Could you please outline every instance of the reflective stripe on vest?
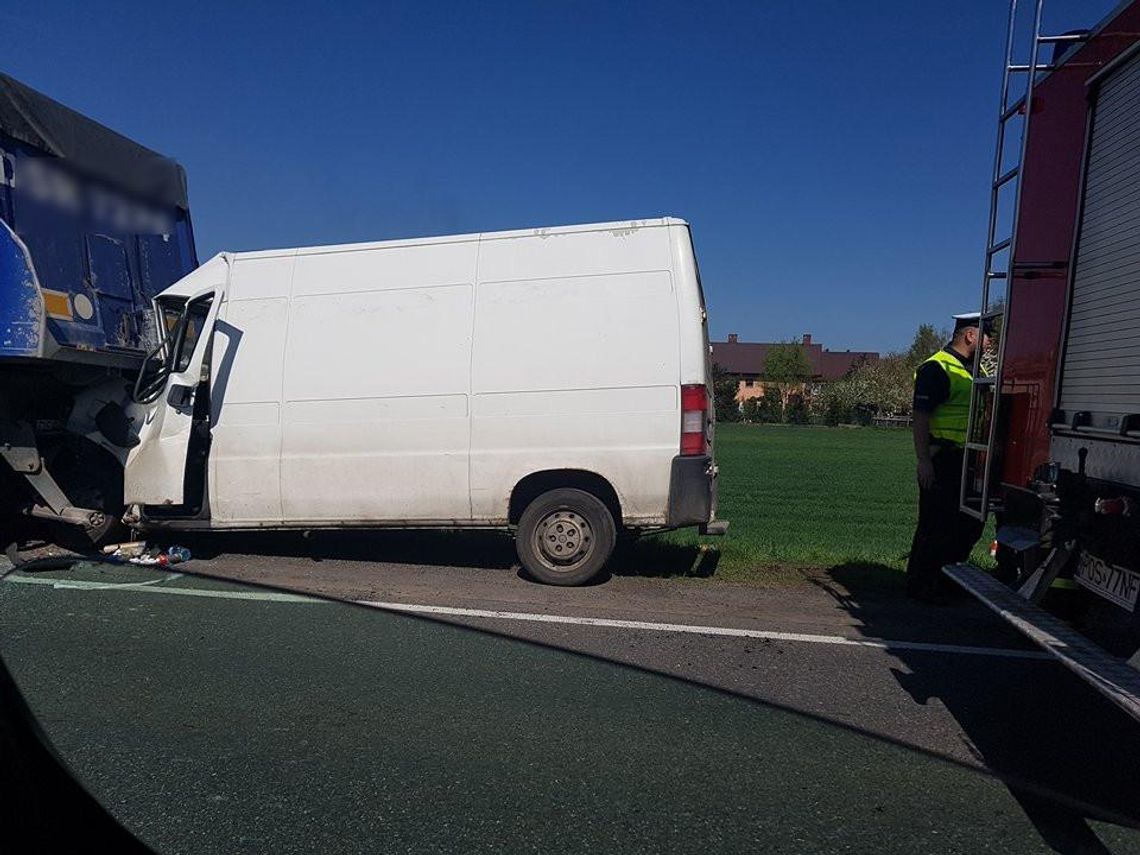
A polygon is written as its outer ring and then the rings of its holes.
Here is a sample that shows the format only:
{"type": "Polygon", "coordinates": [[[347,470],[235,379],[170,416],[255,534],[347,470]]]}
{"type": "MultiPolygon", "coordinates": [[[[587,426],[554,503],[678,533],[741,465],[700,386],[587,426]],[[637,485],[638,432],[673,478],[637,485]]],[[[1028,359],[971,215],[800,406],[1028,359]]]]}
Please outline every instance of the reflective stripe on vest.
{"type": "Polygon", "coordinates": [[[950,387],[948,399],[933,410],[930,419],[929,430],[933,438],[953,443],[958,446],[964,446],[967,431],[972,382],[971,372],[956,357],[944,350],[940,350],[922,363],[934,362],[940,365],[947,375],[950,387]]]}

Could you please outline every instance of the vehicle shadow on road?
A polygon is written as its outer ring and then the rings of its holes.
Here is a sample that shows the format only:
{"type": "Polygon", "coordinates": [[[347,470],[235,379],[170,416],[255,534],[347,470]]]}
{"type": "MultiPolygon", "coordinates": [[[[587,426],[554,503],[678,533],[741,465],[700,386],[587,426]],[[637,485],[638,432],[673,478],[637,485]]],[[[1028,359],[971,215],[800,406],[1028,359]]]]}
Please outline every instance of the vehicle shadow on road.
{"type": "MultiPolygon", "coordinates": [[[[891,668],[899,683],[919,705],[941,702],[958,723],[968,741],[967,748],[1004,782],[1045,841],[1058,852],[1108,852],[1089,824],[1089,818],[1140,824],[1140,781],[1134,773],[1140,766],[1140,730],[1134,721],[1058,664],[1044,660],[957,655],[897,648],[893,653],[903,667],[891,668]]],[[[913,612],[913,620],[930,628],[975,620],[982,606],[968,599],[940,608],[903,599],[902,574],[882,565],[851,562],[829,568],[820,584],[861,624],[861,633],[870,638],[896,638],[900,608],[913,612]]]]}
{"type": "MultiPolygon", "coordinates": [[[[246,555],[306,558],[314,562],[341,561],[502,570],[513,568],[526,575],[519,567],[513,539],[508,533],[498,531],[374,530],[335,531],[215,532],[200,535],[180,534],[178,539],[199,559],[246,555]]],[[[636,576],[658,578],[689,576],[708,578],[715,572],[721,554],[715,548],[674,544],[650,538],[620,542],[607,568],[593,583],[602,584],[614,576],[636,576]]]]}
{"type": "Polygon", "coordinates": [[[504,569],[512,567],[517,562],[512,540],[502,532],[490,531],[364,530],[331,531],[217,532],[200,535],[178,535],[197,558],[211,559],[223,556],[272,556],[309,559],[318,563],[324,561],[377,562],[416,565],[504,569]]]}
{"type": "Polygon", "coordinates": [[[715,573],[720,560],[720,550],[713,546],[703,545],[681,545],[647,537],[619,543],[609,564],[607,576],[635,576],[649,578],[665,578],[684,577],[711,578],[715,573]]]}

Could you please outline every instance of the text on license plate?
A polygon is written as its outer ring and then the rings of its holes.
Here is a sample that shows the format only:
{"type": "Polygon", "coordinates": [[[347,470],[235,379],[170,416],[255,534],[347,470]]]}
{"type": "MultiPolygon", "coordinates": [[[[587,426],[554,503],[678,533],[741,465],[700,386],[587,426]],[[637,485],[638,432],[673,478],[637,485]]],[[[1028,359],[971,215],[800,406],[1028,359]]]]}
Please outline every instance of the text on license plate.
{"type": "Polygon", "coordinates": [[[1109,564],[1093,555],[1082,552],[1074,579],[1078,583],[1090,590],[1130,611],[1134,611],[1140,591],[1140,575],[1124,568],[1109,564]]]}

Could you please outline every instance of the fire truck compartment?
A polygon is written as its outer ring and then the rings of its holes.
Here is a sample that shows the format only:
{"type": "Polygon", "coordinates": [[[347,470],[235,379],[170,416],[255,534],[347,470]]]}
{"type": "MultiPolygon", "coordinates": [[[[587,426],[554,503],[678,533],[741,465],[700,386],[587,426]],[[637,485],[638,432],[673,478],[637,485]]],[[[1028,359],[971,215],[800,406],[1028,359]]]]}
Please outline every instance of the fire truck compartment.
{"type": "MultiPolygon", "coordinates": [[[[1062,366],[1059,406],[1063,412],[1058,420],[1096,430],[1140,436],[1140,183],[1140,54],[1136,54],[1106,73],[1094,90],[1079,229],[1062,366]]],[[[1126,482],[1140,483],[1139,477],[1126,482]]]]}

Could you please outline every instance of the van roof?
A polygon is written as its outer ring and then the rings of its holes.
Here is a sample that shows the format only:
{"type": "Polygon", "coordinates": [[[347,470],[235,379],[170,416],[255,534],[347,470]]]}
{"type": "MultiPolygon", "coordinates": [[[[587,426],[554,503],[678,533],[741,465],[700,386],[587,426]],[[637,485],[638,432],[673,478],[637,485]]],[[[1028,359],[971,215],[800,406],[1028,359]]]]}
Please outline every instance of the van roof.
{"type": "Polygon", "coordinates": [[[392,247],[455,243],[519,238],[524,237],[547,237],[573,233],[601,231],[624,232],[664,226],[688,226],[687,220],[671,217],[534,228],[493,232],[487,232],[357,243],[223,253],[235,260],[286,256],[291,255],[310,255],[386,247],[392,247]]]}

